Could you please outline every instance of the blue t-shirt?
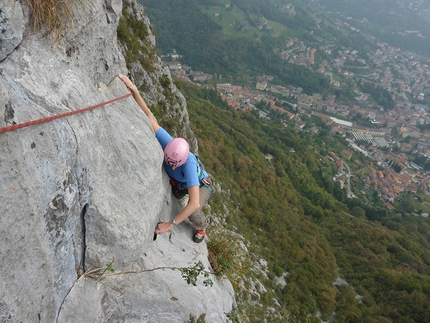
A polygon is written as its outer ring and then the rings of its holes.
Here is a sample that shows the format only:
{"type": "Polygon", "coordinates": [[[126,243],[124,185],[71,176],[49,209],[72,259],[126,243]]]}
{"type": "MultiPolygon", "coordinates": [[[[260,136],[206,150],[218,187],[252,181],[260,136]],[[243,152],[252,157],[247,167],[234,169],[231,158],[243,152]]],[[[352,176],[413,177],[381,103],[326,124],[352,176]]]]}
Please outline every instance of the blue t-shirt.
{"type": "MultiPolygon", "coordinates": [[[[167,174],[178,182],[184,183],[184,188],[188,188],[194,186],[200,186],[200,180],[203,178],[207,178],[208,176],[207,172],[200,167],[198,162],[196,156],[190,152],[186,162],[179,167],[173,170],[167,163],[163,161],[164,168],[167,174]]],[[[167,145],[173,138],[164,128],[160,127],[155,134],[158,140],[162,147],[163,151],[167,145]]]]}

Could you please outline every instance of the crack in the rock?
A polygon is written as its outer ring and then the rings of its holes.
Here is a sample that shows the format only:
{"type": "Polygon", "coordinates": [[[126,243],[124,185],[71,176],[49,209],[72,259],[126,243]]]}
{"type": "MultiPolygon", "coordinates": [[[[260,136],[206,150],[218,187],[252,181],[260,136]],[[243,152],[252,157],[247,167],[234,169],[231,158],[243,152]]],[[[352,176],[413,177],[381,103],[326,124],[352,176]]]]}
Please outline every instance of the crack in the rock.
{"type": "Polygon", "coordinates": [[[78,276],[78,278],[70,287],[63,299],[58,309],[58,310],[55,322],[58,323],[58,320],[60,316],[60,313],[64,304],[66,300],[73,288],[75,284],[79,281],[81,277],[85,277],[85,263],[86,241],[86,234],[85,217],[88,208],[88,204],[85,204],[85,205],[82,210],[80,216],[82,235],[82,248],[81,252],[82,252],[80,264],[80,266],[82,269],[82,274],[78,276]]]}
{"type": "MultiPolygon", "coordinates": [[[[83,207],[81,211],[79,221],[80,221],[81,237],[81,248],[80,252],[81,254],[79,266],[78,271],[78,275],[82,275],[86,270],[85,265],[86,243],[86,230],[85,217],[89,206],[87,202],[83,207]]],[[[77,181],[79,196],[79,200],[82,204],[82,189],[84,182],[84,178],[81,179],[77,172],[75,167],[75,172],[77,181]]],[[[75,131],[68,121],[67,121],[73,133],[75,140],[76,144],[76,148],[75,155],[79,157],[79,148],[78,139],[75,131]]],[[[82,170],[85,175],[86,169],[84,167],[82,170]]]]}
{"type": "Polygon", "coordinates": [[[85,216],[87,212],[88,206],[88,204],[86,204],[82,210],[80,216],[81,225],[82,237],[82,248],[81,253],[82,251],[80,267],[81,267],[83,272],[84,274],[86,270],[85,265],[86,244],[86,231],[85,216]]]}

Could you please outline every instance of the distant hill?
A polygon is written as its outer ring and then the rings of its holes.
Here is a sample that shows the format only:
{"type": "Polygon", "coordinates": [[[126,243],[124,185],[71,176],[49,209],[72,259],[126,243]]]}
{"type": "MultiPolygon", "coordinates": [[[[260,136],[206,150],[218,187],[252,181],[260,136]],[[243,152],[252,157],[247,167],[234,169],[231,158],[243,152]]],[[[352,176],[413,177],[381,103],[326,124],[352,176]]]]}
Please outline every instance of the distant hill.
{"type": "Polygon", "coordinates": [[[279,53],[287,48],[286,44],[292,39],[310,46],[321,46],[334,41],[338,44],[348,47],[354,46],[358,50],[364,53],[374,48],[372,44],[374,37],[398,47],[426,56],[430,51],[430,4],[418,2],[373,0],[368,1],[364,4],[357,0],[342,1],[336,0],[319,0],[291,1],[269,0],[265,1],[255,0],[186,0],[182,1],[154,0],[140,0],[157,31],[157,46],[159,54],[167,54],[174,49],[183,56],[183,62],[199,70],[220,75],[251,75],[259,73],[269,73],[279,77],[283,82],[316,90],[320,90],[318,85],[299,84],[303,77],[290,78],[289,75],[298,73],[294,69],[279,58],[279,53]],[[335,24],[344,21],[361,31],[365,36],[353,32],[339,31],[335,24]]]}
{"type": "Polygon", "coordinates": [[[367,33],[400,48],[416,52],[424,56],[429,57],[430,47],[430,2],[426,1],[410,1],[402,0],[398,1],[382,0],[370,0],[366,1],[356,0],[349,0],[345,1],[337,0],[308,0],[307,3],[312,4],[317,4],[319,8],[338,14],[346,18],[349,17],[349,23],[367,33]]]}
{"type": "MultiPolygon", "coordinates": [[[[157,32],[157,46],[159,54],[167,54],[174,49],[184,57],[180,60],[194,69],[226,76],[269,74],[274,75],[285,84],[291,84],[302,87],[307,92],[321,92],[328,84],[328,79],[321,75],[315,75],[306,67],[289,64],[279,56],[280,52],[287,48],[288,40],[294,40],[296,46],[300,45],[299,39],[306,38],[318,45],[310,35],[310,31],[318,29],[315,17],[307,15],[305,9],[300,6],[287,8],[281,5],[279,1],[271,1],[265,3],[258,1],[234,1],[230,3],[225,1],[186,0],[179,2],[173,2],[166,0],[140,0],[146,9],[148,15],[157,32]]],[[[326,36],[330,38],[330,33],[326,33],[319,36],[321,40],[326,36]]]]}

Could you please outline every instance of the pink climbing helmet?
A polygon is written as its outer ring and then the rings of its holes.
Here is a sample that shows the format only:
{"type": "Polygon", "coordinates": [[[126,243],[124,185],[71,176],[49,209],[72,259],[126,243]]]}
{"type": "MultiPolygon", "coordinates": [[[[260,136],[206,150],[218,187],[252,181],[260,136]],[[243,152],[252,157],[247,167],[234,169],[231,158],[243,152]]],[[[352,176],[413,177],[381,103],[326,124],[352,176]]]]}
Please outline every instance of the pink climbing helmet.
{"type": "Polygon", "coordinates": [[[187,160],[189,153],[189,145],[185,139],[181,138],[175,138],[170,141],[167,145],[164,150],[164,159],[167,164],[171,167],[178,167],[184,164],[187,160]]]}

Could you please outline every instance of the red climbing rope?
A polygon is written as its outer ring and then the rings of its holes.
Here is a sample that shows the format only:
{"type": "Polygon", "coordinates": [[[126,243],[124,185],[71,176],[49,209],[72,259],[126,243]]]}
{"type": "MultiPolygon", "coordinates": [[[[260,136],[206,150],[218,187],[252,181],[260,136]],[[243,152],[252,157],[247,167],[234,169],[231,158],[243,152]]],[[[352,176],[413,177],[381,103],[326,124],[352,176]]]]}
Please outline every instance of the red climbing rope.
{"type": "Polygon", "coordinates": [[[3,133],[34,125],[43,123],[51,121],[57,119],[62,118],[80,113],[81,113],[92,110],[97,108],[120,100],[132,95],[131,91],[130,93],[95,105],[87,107],[82,109],[64,113],[31,121],[13,125],[2,128],[0,128],[0,133],[3,133]]]}

